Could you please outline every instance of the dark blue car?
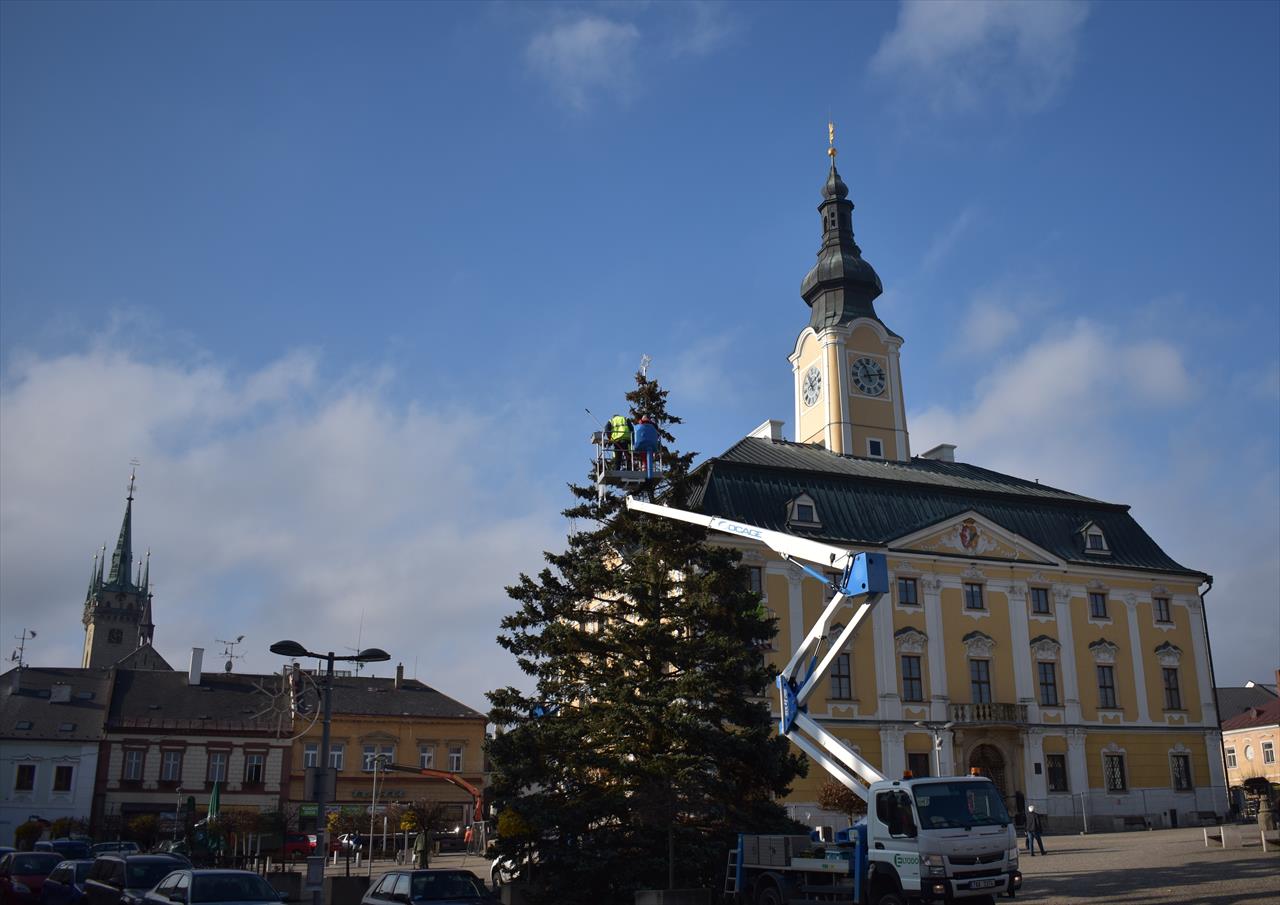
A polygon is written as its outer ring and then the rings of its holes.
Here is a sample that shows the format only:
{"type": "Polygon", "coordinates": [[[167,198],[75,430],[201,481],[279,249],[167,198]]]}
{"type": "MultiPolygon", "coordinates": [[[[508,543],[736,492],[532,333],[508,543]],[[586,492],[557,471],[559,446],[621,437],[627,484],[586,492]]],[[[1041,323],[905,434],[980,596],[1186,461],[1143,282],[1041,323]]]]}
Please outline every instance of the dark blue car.
{"type": "Polygon", "coordinates": [[[40,905],[79,905],[84,895],[84,881],[94,861],[87,859],[61,861],[46,879],[40,893],[40,905]]]}

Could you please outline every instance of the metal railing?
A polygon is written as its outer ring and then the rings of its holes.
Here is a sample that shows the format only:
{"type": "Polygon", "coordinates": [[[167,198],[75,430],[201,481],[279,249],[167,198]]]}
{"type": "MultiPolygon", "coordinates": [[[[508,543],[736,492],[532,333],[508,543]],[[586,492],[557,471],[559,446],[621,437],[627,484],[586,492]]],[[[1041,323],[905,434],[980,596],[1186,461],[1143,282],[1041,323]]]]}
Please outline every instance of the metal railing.
{"type": "Polygon", "coordinates": [[[950,721],[957,724],[996,723],[1026,723],[1028,719],[1027,705],[1021,704],[999,703],[959,704],[954,703],[949,706],[950,721]]]}

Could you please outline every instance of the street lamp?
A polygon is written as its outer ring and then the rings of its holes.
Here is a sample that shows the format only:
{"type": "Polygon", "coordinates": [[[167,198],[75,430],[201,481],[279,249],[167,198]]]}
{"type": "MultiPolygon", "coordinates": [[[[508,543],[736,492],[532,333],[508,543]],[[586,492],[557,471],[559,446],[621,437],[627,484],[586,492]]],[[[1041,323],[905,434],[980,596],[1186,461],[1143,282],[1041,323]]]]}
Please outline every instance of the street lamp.
{"type": "MultiPolygon", "coordinates": [[[[331,695],[335,662],[377,662],[390,660],[390,654],[380,648],[367,648],[352,656],[337,656],[331,651],[323,654],[310,651],[298,642],[291,640],[281,640],[271,645],[269,649],[272,653],[291,658],[310,657],[326,661],[324,684],[320,767],[314,792],[317,814],[317,850],[322,861],[328,854],[327,825],[325,818],[327,778],[330,774],[330,751],[331,695]]],[[[317,887],[313,892],[314,905],[321,905],[322,889],[317,887]]]]}
{"type": "Polygon", "coordinates": [[[929,732],[933,740],[933,750],[934,776],[941,776],[940,753],[942,742],[942,733],[951,729],[955,723],[950,721],[943,723],[928,723],[924,721],[915,721],[914,725],[929,732]]]}

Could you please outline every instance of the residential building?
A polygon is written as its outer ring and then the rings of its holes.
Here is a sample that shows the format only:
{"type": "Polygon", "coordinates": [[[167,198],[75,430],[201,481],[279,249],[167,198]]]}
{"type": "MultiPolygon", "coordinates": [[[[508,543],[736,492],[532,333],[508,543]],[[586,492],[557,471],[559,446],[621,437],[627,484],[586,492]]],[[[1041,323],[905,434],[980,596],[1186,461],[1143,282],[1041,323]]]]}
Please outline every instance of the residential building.
{"type": "Polygon", "coordinates": [[[167,817],[192,798],[198,815],[206,812],[214,784],[218,783],[221,810],[275,811],[285,805],[291,753],[290,720],[282,676],[202,672],[203,650],[196,648],[188,671],[112,669],[113,687],[98,766],[95,819],[108,824],[146,813],[167,817]]]}
{"type": "Polygon", "coordinates": [[[90,820],[100,741],[111,689],[110,674],[104,670],[18,667],[0,676],[0,845],[14,845],[14,829],[34,816],[51,822],[62,817],[90,820]]]}
{"type": "Polygon", "coordinates": [[[1278,699],[1275,687],[1251,681],[1242,686],[1214,688],[1221,717],[1224,721],[1255,708],[1261,708],[1278,699]]]}
{"type": "MultiPolygon", "coordinates": [[[[447,771],[482,791],[484,784],[484,736],[487,717],[415,679],[405,679],[402,666],[397,666],[395,678],[377,678],[355,675],[337,676],[333,679],[330,763],[336,770],[336,793],[328,804],[329,811],[345,809],[365,814],[374,801],[374,760],[381,757],[396,765],[447,771]]],[[[309,673],[296,727],[311,724],[293,743],[288,797],[300,810],[303,829],[316,827],[316,806],[306,793],[306,768],[320,766],[322,725],[317,717],[321,690],[309,673]]],[[[447,807],[447,820],[460,826],[469,823],[474,800],[466,790],[448,782],[404,772],[379,770],[377,776],[379,810],[387,803],[414,801],[439,802],[447,807]]]]}
{"type": "MultiPolygon", "coordinates": [[[[811,313],[790,353],[797,442],[786,441],[774,419],[702,466],[694,505],[703,512],[887,556],[891,587],[834,663],[808,713],[887,775],[983,772],[994,780],[1019,818],[1031,802],[1058,828],[1104,828],[1195,821],[1227,810],[1201,585],[1210,577],[1167,556],[1127,507],[956,460],[954,445],[943,444],[918,456],[911,453],[900,357],[904,339],[888,327],[874,308],[882,283],[854,240],[848,191],[833,158],[820,206],[822,245],[800,291],[811,313]]],[[[830,590],[750,539],[734,538],[779,625],[770,660],[781,666],[830,598],[830,590]]],[[[787,800],[797,817],[814,814],[824,771],[812,769],[787,800]]]]}
{"type": "Polygon", "coordinates": [[[1228,784],[1233,788],[1243,786],[1246,780],[1261,778],[1275,786],[1280,786],[1280,699],[1273,695],[1268,702],[1250,708],[1223,721],[1222,730],[1228,784]]]}

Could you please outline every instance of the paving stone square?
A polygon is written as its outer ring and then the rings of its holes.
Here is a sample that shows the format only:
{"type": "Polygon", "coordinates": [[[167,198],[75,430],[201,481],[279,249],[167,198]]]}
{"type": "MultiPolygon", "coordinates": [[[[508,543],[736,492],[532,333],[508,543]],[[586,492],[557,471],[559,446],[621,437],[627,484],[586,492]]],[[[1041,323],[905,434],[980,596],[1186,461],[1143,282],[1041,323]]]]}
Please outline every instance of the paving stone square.
{"type": "Polygon", "coordinates": [[[1151,905],[1158,903],[1194,903],[1198,905],[1257,905],[1280,902],[1280,847],[1269,846],[1264,854],[1256,830],[1251,827],[1227,827],[1228,848],[1205,847],[1201,828],[1189,828],[1159,831],[1044,837],[1047,856],[1026,857],[1024,840],[1020,866],[1024,875],[1024,892],[1014,901],[1049,905],[1067,905],[1071,903],[1151,905]]]}

